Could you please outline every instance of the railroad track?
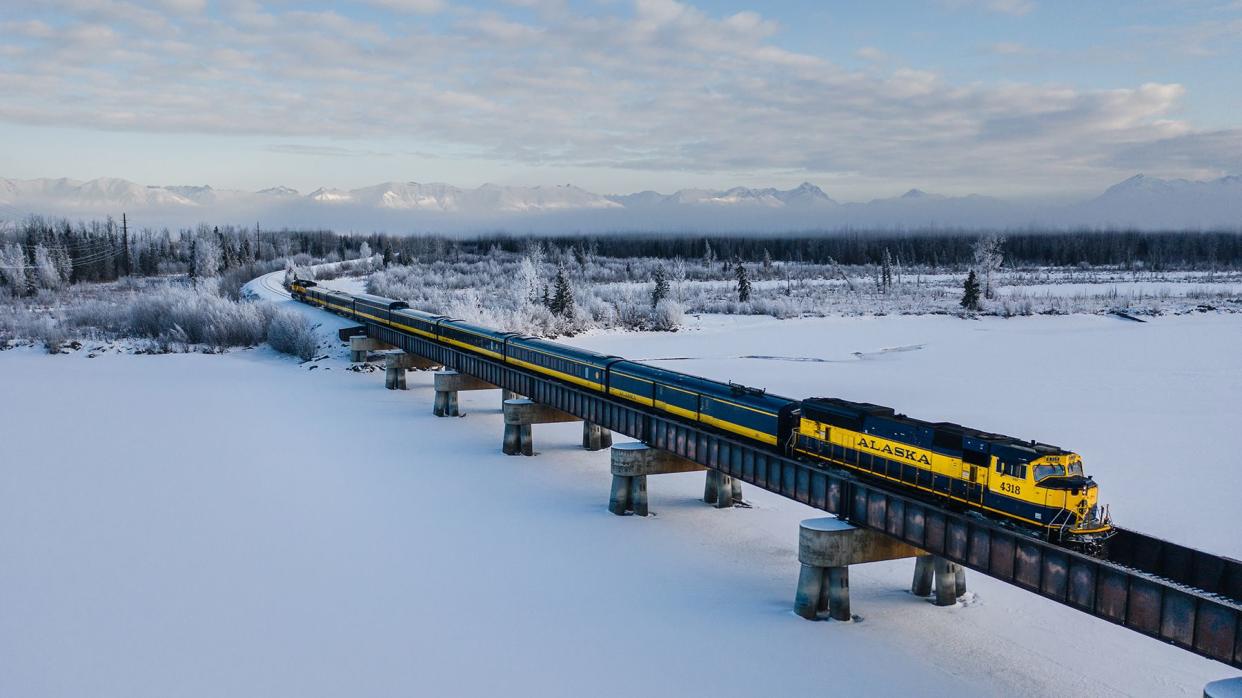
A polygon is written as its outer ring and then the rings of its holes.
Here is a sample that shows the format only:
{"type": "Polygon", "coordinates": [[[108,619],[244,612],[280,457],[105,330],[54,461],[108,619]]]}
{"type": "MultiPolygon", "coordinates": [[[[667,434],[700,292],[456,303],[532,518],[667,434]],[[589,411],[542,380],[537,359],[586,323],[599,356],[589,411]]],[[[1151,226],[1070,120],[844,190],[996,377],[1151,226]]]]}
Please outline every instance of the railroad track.
{"type": "Polygon", "coordinates": [[[1049,599],[1211,659],[1242,669],[1242,562],[1121,528],[1104,557],[1094,557],[1021,533],[992,521],[950,510],[843,472],[787,457],[758,444],[742,441],[694,422],[688,422],[499,361],[383,325],[365,321],[367,335],[424,358],[659,448],[769,491],[834,514],[858,526],[872,528],[925,551],[1049,599]]]}

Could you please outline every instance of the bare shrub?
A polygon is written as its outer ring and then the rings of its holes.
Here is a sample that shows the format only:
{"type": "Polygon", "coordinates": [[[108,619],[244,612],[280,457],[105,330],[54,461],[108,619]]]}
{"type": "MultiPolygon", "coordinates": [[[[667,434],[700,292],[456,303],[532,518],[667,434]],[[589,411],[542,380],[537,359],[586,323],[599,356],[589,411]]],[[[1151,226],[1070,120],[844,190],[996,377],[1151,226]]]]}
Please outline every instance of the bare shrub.
{"type": "Polygon", "coordinates": [[[314,358],[318,348],[313,326],[303,313],[293,309],[286,308],[275,311],[268,328],[267,340],[270,346],[277,351],[299,357],[304,361],[314,358]]]}

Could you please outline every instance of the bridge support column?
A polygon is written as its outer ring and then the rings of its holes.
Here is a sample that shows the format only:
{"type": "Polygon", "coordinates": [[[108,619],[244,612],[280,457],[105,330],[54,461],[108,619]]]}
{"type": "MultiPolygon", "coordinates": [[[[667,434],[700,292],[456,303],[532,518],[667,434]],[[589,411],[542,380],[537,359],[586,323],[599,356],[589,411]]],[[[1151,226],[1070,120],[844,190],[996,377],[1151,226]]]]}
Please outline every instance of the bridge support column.
{"type": "Polygon", "coordinates": [[[836,518],[805,519],[800,525],[799,538],[799,559],[801,566],[795,600],[795,613],[809,620],[818,620],[826,614],[830,619],[847,621],[852,619],[849,597],[849,565],[925,555],[922,551],[876,531],[856,528],[836,518]]]}
{"type": "Polygon", "coordinates": [[[386,354],[385,359],[385,387],[390,390],[407,390],[406,371],[416,369],[428,369],[434,366],[433,362],[413,354],[403,352],[386,354]]]}
{"type": "Polygon", "coordinates": [[[719,508],[729,508],[742,501],[742,484],[740,480],[715,470],[708,470],[706,474],[704,501],[719,508]]]}
{"type": "Polygon", "coordinates": [[[966,582],[965,567],[936,556],[924,555],[916,561],[914,580],[911,590],[913,595],[925,597],[934,594],[934,602],[940,606],[950,606],[955,604],[958,598],[966,593],[966,582]]]}
{"type": "Polygon", "coordinates": [[[930,555],[920,555],[916,560],[914,575],[911,591],[912,595],[923,597],[931,595],[933,587],[934,571],[934,558],[930,555]]]}
{"type": "Polygon", "coordinates": [[[352,336],[349,338],[350,350],[350,359],[352,363],[362,363],[367,361],[368,352],[392,348],[391,345],[384,343],[377,339],[365,336],[352,336]]]}
{"type": "Polygon", "coordinates": [[[598,425],[588,421],[583,421],[583,434],[582,445],[584,449],[591,451],[598,451],[612,446],[612,435],[610,431],[598,425]]]}
{"type": "Polygon", "coordinates": [[[461,374],[453,370],[443,370],[435,373],[434,377],[435,399],[433,407],[433,414],[439,417],[460,416],[458,405],[458,391],[493,390],[499,387],[468,375],[461,374]]]}
{"type": "Polygon", "coordinates": [[[669,452],[651,447],[639,442],[628,442],[613,445],[611,451],[611,470],[613,477],[608,510],[617,515],[632,514],[646,517],[649,513],[647,491],[647,475],[702,471],[705,467],[669,452]]]}
{"type": "Polygon", "coordinates": [[[537,403],[527,398],[504,400],[503,407],[505,427],[501,451],[507,455],[534,455],[531,425],[536,424],[581,421],[579,418],[551,407],[537,403]]]}

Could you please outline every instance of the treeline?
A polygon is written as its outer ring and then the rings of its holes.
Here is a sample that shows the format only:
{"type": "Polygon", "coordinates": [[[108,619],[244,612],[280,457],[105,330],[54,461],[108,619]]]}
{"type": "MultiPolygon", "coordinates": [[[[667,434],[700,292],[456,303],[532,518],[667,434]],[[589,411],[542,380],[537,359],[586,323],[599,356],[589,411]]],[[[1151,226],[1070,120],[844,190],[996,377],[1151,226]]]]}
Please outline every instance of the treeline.
{"type": "Polygon", "coordinates": [[[248,269],[257,264],[302,256],[333,261],[357,256],[364,242],[362,238],[336,234],[329,231],[267,231],[255,228],[201,225],[196,228],[176,231],[130,228],[126,219],[80,222],[33,217],[0,232],[0,285],[19,295],[32,295],[40,289],[52,289],[83,282],[106,282],[128,277],[187,275],[192,278],[208,278],[248,269]]]}
{"type": "MultiPolygon", "coordinates": [[[[485,255],[496,249],[522,255],[531,247],[531,237],[499,234],[467,238],[430,235],[343,235],[328,231],[298,231],[207,225],[176,231],[131,228],[125,218],[77,223],[33,217],[0,231],[0,285],[17,295],[32,295],[38,291],[83,282],[113,281],[129,276],[187,275],[192,278],[251,272],[253,265],[288,259],[300,264],[312,259],[331,262],[375,254],[383,256],[382,264],[453,259],[460,255],[485,255]]],[[[568,235],[538,238],[552,255],[567,255],[582,261],[590,257],[683,259],[770,264],[773,260],[817,264],[882,266],[892,259],[904,267],[962,270],[977,265],[977,243],[983,234],[959,231],[880,233],[857,232],[753,237],[650,234],[568,235]]],[[[1105,266],[1156,271],[1242,268],[1242,233],[1210,232],[1119,232],[1083,231],[1059,233],[1010,232],[1003,240],[1004,262],[1008,267],[1042,267],[1105,266]]]]}
{"type": "MultiPolygon", "coordinates": [[[[821,264],[882,265],[887,254],[907,265],[965,268],[975,263],[975,245],[982,234],[961,232],[886,233],[848,233],[779,237],[617,235],[613,236],[557,236],[545,239],[551,246],[610,257],[709,258],[758,262],[768,259],[821,264]]],[[[1156,270],[1183,269],[1242,269],[1242,234],[1218,232],[1114,232],[1084,231],[1059,233],[1006,233],[1004,251],[1007,266],[1110,266],[1156,270]]],[[[481,237],[464,244],[480,252],[494,246],[509,252],[521,252],[526,245],[525,238],[500,235],[481,237]]]]}

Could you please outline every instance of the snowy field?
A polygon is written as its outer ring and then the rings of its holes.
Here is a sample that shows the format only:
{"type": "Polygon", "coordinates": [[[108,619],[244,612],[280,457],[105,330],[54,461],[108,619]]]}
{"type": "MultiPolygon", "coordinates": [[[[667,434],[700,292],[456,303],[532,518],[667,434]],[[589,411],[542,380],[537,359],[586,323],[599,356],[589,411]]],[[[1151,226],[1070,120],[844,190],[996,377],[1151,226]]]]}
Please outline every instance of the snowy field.
{"type": "MultiPolygon", "coordinates": [[[[536,458],[503,457],[497,392],[462,393],[463,419],[431,417],[431,375],[411,372],[409,392],[384,391],[382,373],[347,372],[346,351],[336,344],[314,370],[266,349],[215,355],[46,355],[24,348],[0,353],[5,399],[0,422],[0,696],[684,695],[1199,695],[1205,683],[1237,672],[970,572],[968,602],[944,610],[907,594],[913,563],[899,560],[853,568],[853,624],[809,623],[792,614],[798,521],[816,511],[747,486],[749,509],[717,510],[701,503],[702,473],[650,478],[651,519],[608,514],[608,454],[581,451],[577,424],[536,426],[536,458]]],[[[1239,557],[1233,437],[1242,416],[1242,323],[1233,315],[1160,317],[1144,324],[1095,315],[966,321],[944,317],[823,318],[791,321],[709,316],[674,334],[604,332],[575,338],[572,343],[796,396],[825,394],[889,404],[904,412],[1057,443],[1081,452],[1121,524],[1239,557]]],[[[344,321],[306,307],[328,332],[344,321]]]]}

